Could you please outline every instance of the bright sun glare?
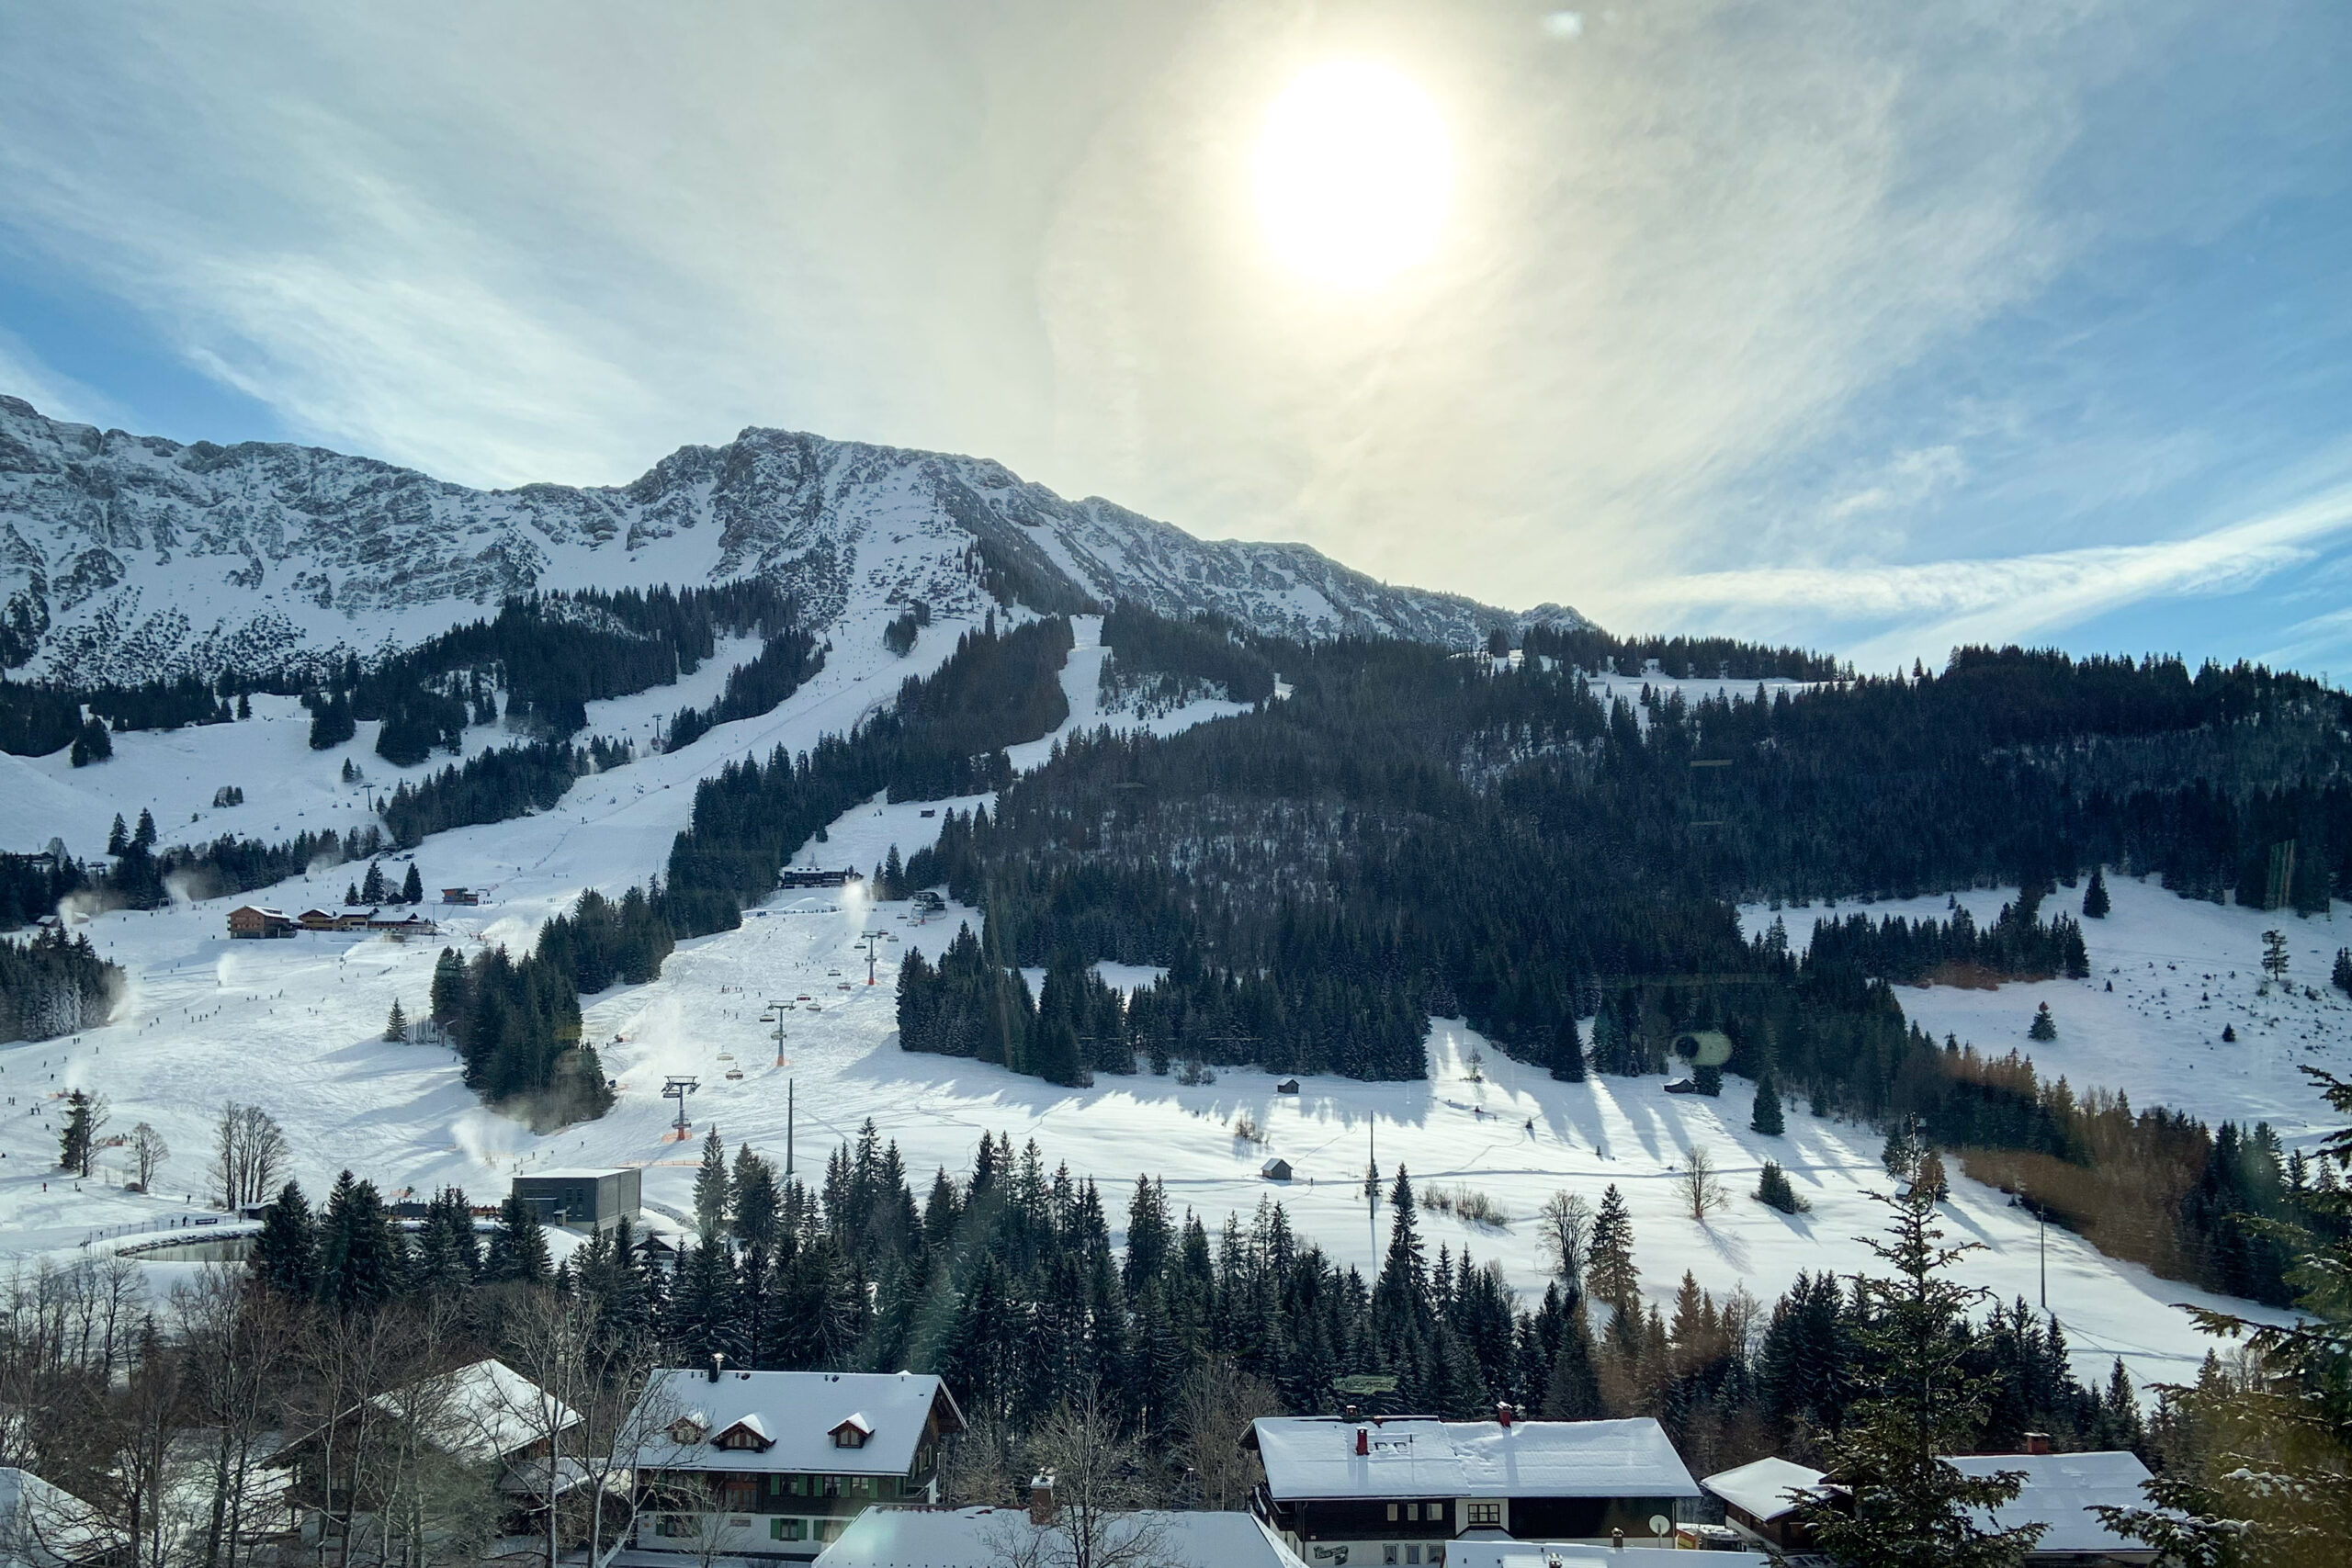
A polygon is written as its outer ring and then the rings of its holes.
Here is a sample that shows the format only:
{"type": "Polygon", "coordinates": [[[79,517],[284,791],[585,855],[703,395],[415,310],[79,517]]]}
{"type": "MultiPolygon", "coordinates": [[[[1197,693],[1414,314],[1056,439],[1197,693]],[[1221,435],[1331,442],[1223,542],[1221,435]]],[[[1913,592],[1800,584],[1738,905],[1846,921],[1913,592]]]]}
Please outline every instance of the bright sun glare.
{"type": "Polygon", "coordinates": [[[1450,152],[1443,124],[1433,103],[1417,85],[1395,70],[1371,63],[1341,62],[1313,67],[1295,79],[1271,107],[1254,160],[1257,206],[1267,238],[1277,256],[1305,275],[1349,288],[1368,288],[1426,259],[1434,249],[1449,206],[1452,182],[1450,152]]]}

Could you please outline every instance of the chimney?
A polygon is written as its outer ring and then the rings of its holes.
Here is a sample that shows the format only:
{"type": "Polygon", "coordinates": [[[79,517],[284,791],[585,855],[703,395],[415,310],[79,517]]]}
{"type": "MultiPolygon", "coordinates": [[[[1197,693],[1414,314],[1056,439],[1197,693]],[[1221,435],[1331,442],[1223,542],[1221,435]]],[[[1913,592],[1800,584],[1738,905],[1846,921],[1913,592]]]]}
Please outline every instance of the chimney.
{"type": "Polygon", "coordinates": [[[1507,1402],[1498,1402],[1496,1407],[1498,1422],[1503,1428],[1508,1429],[1512,1426],[1516,1414],[1514,1407],[1507,1402]]]}
{"type": "Polygon", "coordinates": [[[2046,1456],[2052,1454],[2051,1438],[2047,1433],[2030,1431],[2023,1434],[2024,1442],[2023,1454],[2030,1456],[2046,1456]]]}
{"type": "Polygon", "coordinates": [[[1359,1426],[1355,1431],[1354,1451],[1359,1456],[1369,1456],[1369,1438],[1368,1429],[1359,1426]]]}
{"type": "Polygon", "coordinates": [[[1346,1420],[1352,1422],[1358,1419],[1359,1409],[1357,1405],[1351,1404],[1344,1406],[1344,1416],[1346,1420]]]}
{"type": "Polygon", "coordinates": [[[715,1384],[721,1380],[721,1371],[724,1357],[722,1353],[714,1353],[710,1356],[707,1376],[708,1382],[715,1384]]]}
{"type": "Polygon", "coordinates": [[[1057,1509],[1055,1497],[1056,1473],[1047,1470],[1033,1477],[1030,1491],[1029,1515],[1033,1526],[1042,1529],[1052,1525],[1057,1509]]]}
{"type": "Polygon", "coordinates": [[[1623,1528],[1616,1528],[1612,1529],[1611,1545],[1611,1551],[1623,1552],[1625,1549],[1625,1535],[1623,1528]]]}

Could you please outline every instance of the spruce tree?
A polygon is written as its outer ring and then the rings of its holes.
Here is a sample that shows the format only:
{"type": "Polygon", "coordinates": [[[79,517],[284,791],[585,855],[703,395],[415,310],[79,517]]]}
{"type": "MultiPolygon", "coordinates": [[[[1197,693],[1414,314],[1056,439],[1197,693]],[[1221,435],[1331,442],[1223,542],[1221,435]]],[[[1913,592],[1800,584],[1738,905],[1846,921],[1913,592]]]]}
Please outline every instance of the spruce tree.
{"type": "Polygon", "coordinates": [[[1389,1198],[1394,1215],[1389,1247],[1373,1293],[1374,1314],[1385,1341],[1393,1344],[1418,1334],[1427,1324],[1430,1311],[1429,1286],[1422,1245],[1418,1233],[1414,1190],[1405,1168],[1400,1164],[1389,1198]]]}
{"type": "Polygon", "coordinates": [[[371,861],[360,885],[360,902],[371,906],[383,904],[387,898],[386,884],[380,863],[371,861]]]}
{"type": "Polygon", "coordinates": [[[69,751],[69,760],[72,766],[78,768],[107,760],[112,756],[112,744],[110,735],[105,723],[94,716],[85,722],[72,742],[69,751]]]}
{"type": "Polygon", "coordinates": [[[113,818],[106,844],[106,853],[110,856],[119,856],[127,852],[129,845],[129,828],[123,817],[118,812],[113,818]]]}
{"type": "Polygon", "coordinates": [[[134,847],[151,849],[157,842],[158,833],[151,810],[142,808],[130,841],[134,847]]]}
{"type": "Polygon", "coordinates": [[[1569,1310],[1557,1351],[1548,1370],[1542,1398],[1541,1416],[1545,1420],[1574,1421],[1598,1419],[1606,1414],[1601,1398],[1589,1320],[1580,1299],[1569,1310]]]}
{"type": "Polygon", "coordinates": [[[1549,1061],[1550,1075],[1556,1080],[1573,1082],[1586,1081],[1587,1070],[1583,1048],[1575,1017],[1567,1016],[1561,1020],[1555,1032],[1549,1061]]]}
{"type": "Polygon", "coordinates": [[[317,1236],[312,1213],[298,1183],[290,1179],[262,1211],[262,1228],[256,1235],[247,1267],[256,1282],[287,1302],[308,1303],[317,1292],[317,1236]]]}
{"type": "Polygon", "coordinates": [[[1586,1280],[1595,1297],[1624,1314],[1636,1308],[1639,1274],[1634,1257],[1634,1233],[1628,1202],[1613,1182],[1607,1188],[1593,1222],[1587,1255],[1586,1280]]]}
{"type": "Polygon", "coordinates": [[[243,720],[252,718],[252,709],[249,694],[241,693],[236,703],[235,712],[237,719],[243,720]]]}
{"type": "Polygon", "coordinates": [[[1772,1073],[1769,1067],[1760,1073],[1758,1079],[1751,1116],[1751,1130],[1761,1134],[1778,1136],[1785,1133],[1784,1115],[1772,1073]]]}
{"type": "Polygon", "coordinates": [[[2008,1529],[1986,1529],[1978,1517],[2015,1499],[2024,1477],[2017,1472],[1980,1479],[1965,1475],[1942,1456],[1971,1451],[1983,1433],[1992,1381],[1969,1370],[1976,1338],[1968,1314],[1987,1292],[1954,1284],[1947,1276],[1978,1244],[1945,1246],[1930,1193],[1918,1185],[1902,1198],[1879,1198],[1893,1211],[1887,1238],[1862,1238],[1894,1277],[1867,1279],[1861,1285],[1868,1310],[1853,1330],[1868,1363],[1878,1369],[1870,1394],[1851,1405],[1843,1427],[1827,1440],[1828,1470],[1847,1496],[1813,1495],[1800,1509],[1817,1551],[1847,1568],[2011,1568],[2021,1565],[2047,1528],[2040,1523],[2008,1529]]]}
{"type": "Polygon", "coordinates": [[[548,1247],[536,1207],[511,1193],[502,1202],[498,1223],[491,1235],[482,1263],[481,1277],[489,1282],[516,1281],[533,1285],[547,1280],[551,1273],[548,1247]]]}
{"type": "Polygon", "coordinates": [[[2029,1029],[2029,1038],[2038,1042],[2049,1042],[2057,1039],[2057,1030],[2047,1002],[2041,1003],[2029,1029]]]}
{"type": "Polygon", "coordinates": [[[347,883],[343,903],[345,908],[356,908],[360,902],[359,888],[357,883],[347,883]]]}
{"type": "Polygon", "coordinates": [[[716,1245],[725,1236],[729,1188],[724,1145],[715,1125],[707,1133],[694,1189],[694,1203],[698,1233],[706,1245],[716,1245]]]}
{"type": "Polygon", "coordinates": [[[376,1307],[398,1294],[403,1283],[403,1246],[372,1182],[356,1179],[347,1168],[338,1177],[319,1225],[317,1297],[324,1304],[345,1314],[376,1307]]]}
{"type": "Polygon", "coordinates": [[[65,1119],[60,1135],[60,1167],[85,1179],[90,1174],[97,1134],[107,1119],[104,1100],[77,1088],[67,1093],[65,1119]]]}
{"type": "Polygon", "coordinates": [[[408,1038],[408,1024],[400,1001],[396,997],[391,1004],[382,1038],[387,1043],[405,1043],[408,1038]]]}
{"type": "Polygon", "coordinates": [[[2103,919],[2110,912],[2111,905],[2110,897],[2104,881],[2102,868],[2095,868],[2082,901],[2082,913],[2087,918],[2103,919]]]}
{"type": "Polygon", "coordinates": [[[422,903],[424,896],[420,869],[411,862],[402,884],[400,901],[413,906],[422,903]]]}
{"type": "Polygon", "coordinates": [[[429,996],[430,1016],[435,1027],[447,1031],[464,1012],[466,1006],[466,975],[464,965],[454,948],[445,946],[436,959],[429,996]]]}
{"type": "Polygon", "coordinates": [[[1782,1168],[1777,1162],[1767,1160],[1763,1165],[1754,1196],[1768,1206],[1785,1213],[1792,1214],[1806,1212],[1810,1206],[1795,1190],[1782,1168]]]}
{"type": "Polygon", "coordinates": [[[2335,959],[2331,978],[2333,987],[2352,996],[2352,948],[2340,948],[2335,959]]]}

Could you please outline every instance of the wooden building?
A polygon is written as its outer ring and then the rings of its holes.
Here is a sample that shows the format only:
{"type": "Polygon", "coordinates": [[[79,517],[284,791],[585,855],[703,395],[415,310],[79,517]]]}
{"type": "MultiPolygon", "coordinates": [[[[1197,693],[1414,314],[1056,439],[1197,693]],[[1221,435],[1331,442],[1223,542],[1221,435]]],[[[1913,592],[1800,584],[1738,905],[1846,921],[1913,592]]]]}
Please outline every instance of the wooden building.
{"type": "Polygon", "coordinates": [[[296,934],[297,927],[295,920],[277,908],[257,906],[242,906],[230,912],[227,918],[228,931],[231,938],[239,940],[289,938],[296,934]]]}
{"type": "Polygon", "coordinates": [[[940,1441],[966,1423],[939,1377],[913,1374],[730,1371],[716,1359],[706,1370],[663,1370],[650,1378],[629,1428],[648,1434],[634,1452],[641,1503],[634,1551],[673,1555],[682,1563],[708,1562],[714,1555],[810,1562],[863,1510],[876,1504],[936,1505],[940,1441]]]}
{"type": "Polygon", "coordinates": [[[1523,1421],[1506,1404],[1490,1422],[1450,1422],[1430,1417],[1261,1417],[1243,1442],[1260,1453],[1267,1478],[1255,1501],[1258,1511],[1300,1558],[1317,1567],[1444,1563],[1450,1543],[1462,1538],[1608,1544],[1619,1529],[1630,1540],[1650,1536],[1653,1517],[1673,1518],[1702,1495],[1657,1421],[1645,1418],[1584,1422],[1523,1421]]]}

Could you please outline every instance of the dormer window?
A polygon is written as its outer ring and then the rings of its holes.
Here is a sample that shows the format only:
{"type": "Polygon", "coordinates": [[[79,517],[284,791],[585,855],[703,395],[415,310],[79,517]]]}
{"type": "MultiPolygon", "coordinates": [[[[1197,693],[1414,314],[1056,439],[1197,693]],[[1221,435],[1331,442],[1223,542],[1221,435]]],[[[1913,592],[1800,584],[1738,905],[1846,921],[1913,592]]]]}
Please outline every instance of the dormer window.
{"type": "Polygon", "coordinates": [[[667,1430],[672,1441],[682,1446],[691,1446],[701,1442],[707,1429],[693,1416],[684,1416],[672,1423],[667,1430]]]}
{"type": "Polygon", "coordinates": [[[764,1451],[774,1446],[775,1439],[765,1432],[763,1424],[755,1414],[737,1420],[711,1439],[715,1446],[729,1450],[764,1451]]]}
{"type": "Polygon", "coordinates": [[[873,1427],[861,1413],[852,1415],[831,1430],[833,1446],[837,1449],[848,1450],[862,1449],[873,1434],[873,1427]]]}

